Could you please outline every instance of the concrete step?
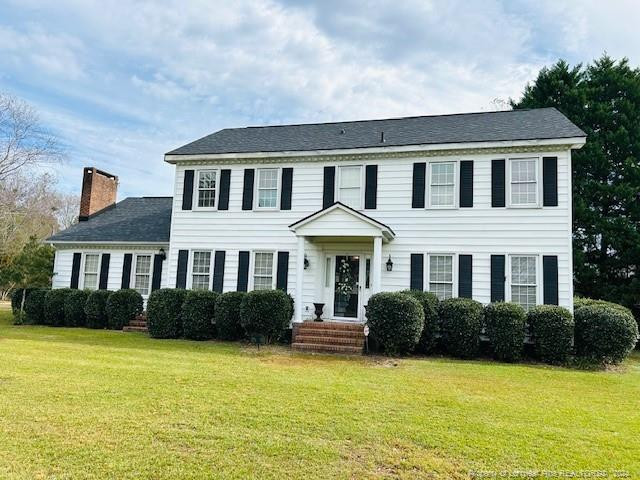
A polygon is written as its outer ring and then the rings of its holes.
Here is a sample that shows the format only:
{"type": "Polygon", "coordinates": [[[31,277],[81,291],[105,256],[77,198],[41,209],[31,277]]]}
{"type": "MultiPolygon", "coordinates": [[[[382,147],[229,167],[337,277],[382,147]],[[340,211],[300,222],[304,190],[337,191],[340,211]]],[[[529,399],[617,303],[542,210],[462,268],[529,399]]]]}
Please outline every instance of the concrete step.
{"type": "Polygon", "coordinates": [[[292,344],[292,349],[295,351],[311,353],[335,353],[349,355],[361,355],[363,352],[363,347],[341,345],[319,344],[296,343],[298,342],[292,344]]]}
{"type": "Polygon", "coordinates": [[[364,345],[364,336],[361,338],[341,337],[323,336],[319,336],[302,334],[298,334],[295,339],[295,343],[312,344],[319,344],[342,345],[356,346],[363,347],[364,345]]]}

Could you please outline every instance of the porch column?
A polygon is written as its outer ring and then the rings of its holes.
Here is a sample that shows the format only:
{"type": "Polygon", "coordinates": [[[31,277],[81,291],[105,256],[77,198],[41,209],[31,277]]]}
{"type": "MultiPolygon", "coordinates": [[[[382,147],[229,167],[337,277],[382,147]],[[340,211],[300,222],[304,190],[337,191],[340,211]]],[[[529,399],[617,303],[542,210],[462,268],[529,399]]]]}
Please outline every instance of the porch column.
{"type": "Polygon", "coordinates": [[[382,262],[382,237],[377,235],[374,239],[374,243],[372,263],[373,267],[372,268],[373,277],[372,288],[372,293],[376,293],[380,292],[382,288],[381,284],[382,262]]]}
{"type": "Polygon", "coordinates": [[[303,284],[304,266],[305,244],[305,236],[298,236],[297,239],[296,273],[295,309],[295,322],[302,322],[303,302],[303,284]]]}

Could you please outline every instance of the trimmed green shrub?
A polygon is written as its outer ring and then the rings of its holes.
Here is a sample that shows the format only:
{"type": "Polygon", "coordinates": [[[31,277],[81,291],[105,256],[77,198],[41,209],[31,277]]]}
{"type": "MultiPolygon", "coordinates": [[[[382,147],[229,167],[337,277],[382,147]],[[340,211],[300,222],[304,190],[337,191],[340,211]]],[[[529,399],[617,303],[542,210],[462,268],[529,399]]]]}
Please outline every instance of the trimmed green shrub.
{"type": "Polygon", "coordinates": [[[151,337],[158,338],[179,338],[182,334],[183,329],[182,320],[182,306],[188,291],[181,289],[174,289],[166,288],[153,291],[149,297],[147,304],[147,326],[151,337]]]}
{"type": "Polygon", "coordinates": [[[113,292],[108,290],[95,290],[90,293],[85,304],[86,326],[93,329],[103,329],[107,327],[107,323],[106,304],[109,297],[113,292]]]}
{"type": "Polygon", "coordinates": [[[36,288],[29,293],[25,301],[24,308],[25,317],[24,322],[28,324],[44,324],[44,308],[46,295],[49,291],[49,289],[41,288],[36,288]]]}
{"type": "Polygon", "coordinates": [[[26,297],[28,296],[29,292],[33,290],[33,288],[21,289],[23,288],[18,288],[13,291],[11,295],[11,305],[12,313],[16,315],[16,312],[20,311],[21,305],[23,298],[23,291],[26,290],[25,301],[26,303],[26,297]]]}
{"type": "Polygon", "coordinates": [[[624,313],[633,316],[632,311],[626,307],[622,305],[610,302],[603,300],[581,297],[574,297],[574,316],[578,309],[585,307],[594,306],[603,306],[608,307],[619,310],[624,313]]]}
{"type": "Polygon", "coordinates": [[[424,353],[433,353],[436,349],[440,332],[440,321],[438,312],[439,302],[438,298],[434,293],[417,290],[405,290],[400,293],[409,295],[416,299],[422,306],[424,314],[424,325],[417,349],[424,353]]]}
{"type": "Polygon", "coordinates": [[[227,292],[222,294],[217,298],[215,308],[215,321],[217,337],[224,340],[238,340],[244,337],[244,331],[240,319],[240,307],[243,299],[246,294],[245,292],[227,292]]]}
{"type": "Polygon", "coordinates": [[[574,330],[574,321],[570,312],[565,308],[553,305],[539,305],[529,310],[527,314],[527,321],[531,329],[534,341],[534,350],[538,358],[546,363],[555,364],[560,364],[566,361],[571,353],[574,330]]]}
{"type": "Polygon", "coordinates": [[[68,294],[72,292],[72,289],[68,288],[63,288],[59,289],[54,289],[47,292],[45,299],[43,311],[44,315],[44,322],[46,325],[57,326],[62,326],[65,324],[64,307],[68,294]]]}
{"type": "Polygon", "coordinates": [[[123,289],[115,291],[109,296],[105,306],[107,318],[107,328],[115,330],[121,330],[125,326],[138,315],[142,313],[143,309],[143,299],[141,294],[137,291],[133,289],[123,289]]]}
{"type": "Polygon", "coordinates": [[[370,335],[384,351],[388,355],[399,355],[411,353],[418,344],[424,325],[424,313],[422,304],[414,297],[400,292],[381,292],[371,296],[368,302],[367,311],[367,323],[370,329],[370,335]]]}
{"type": "Polygon", "coordinates": [[[207,340],[215,337],[215,326],[214,322],[216,301],[219,295],[217,292],[202,290],[188,292],[182,306],[182,314],[184,337],[193,340],[207,340]]]}
{"type": "Polygon", "coordinates": [[[495,358],[502,361],[513,362],[519,360],[522,354],[524,344],[525,332],[526,314],[523,308],[519,304],[499,302],[490,304],[485,307],[484,312],[486,331],[492,345],[495,358]]]}
{"type": "Polygon", "coordinates": [[[638,328],[633,316],[620,309],[610,305],[594,304],[595,305],[578,308],[575,313],[575,342],[577,354],[589,361],[604,364],[617,364],[622,362],[634,348],[638,339],[638,328]]]}
{"type": "Polygon", "coordinates": [[[479,352],[480,336],[483,326],[483,307],[481,303],[468,298],[450,298],[440,302],[439,309],[442,333],[441,341],[445,351],[454,356],[462,358],[472,358],[477,356],[479,352]]]}
{"type": "Polygon", "coordinates": [[[254,290],[246,294],[241,302],[240,311],[240,316],[241,324],[247,334],[251,337],[262,337],[265,343],[269,343],[275,340],[278,340],[290,323],[291,304],[286,292],[279,290],[254,290]]]}
{"type": "Polygon", "coordinates": [[[91,291],[75,289],[68,293],[64,306],[64,310],[65,326],[74,327],[82,327],[86,326],[86,320],[85,307],[87,299],[91,291]]]}

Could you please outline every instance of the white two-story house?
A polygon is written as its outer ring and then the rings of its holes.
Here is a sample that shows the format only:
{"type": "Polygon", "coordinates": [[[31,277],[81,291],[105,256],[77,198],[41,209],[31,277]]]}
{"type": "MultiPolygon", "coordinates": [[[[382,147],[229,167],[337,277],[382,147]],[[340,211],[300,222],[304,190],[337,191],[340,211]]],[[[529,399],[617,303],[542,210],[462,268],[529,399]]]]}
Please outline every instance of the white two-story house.
{"type": "Polygon", "coordinates": [[[322,317],[328,320],[364,322],[364,307],[372,293],[413,288],[435,292],[440,298],[469,297],[484,303],[508,300],[525,306],[546,303],[572,308],[572,266],[571,151],[585,144],[585,134],[556,109],[539,109],[345,122],[224,129],[167,153],[164,160],[176,167],[173,198],[128,198],[115,204],[117,178],[95,169],[84,169],[82,222],[50,238],[56,249],[54,288],[135,288],[146,297],[154,288],[169,287],[225,291],[282,288],[295,299],[294,323],[313,318],[314,303],[324,303],[322,317]]]}

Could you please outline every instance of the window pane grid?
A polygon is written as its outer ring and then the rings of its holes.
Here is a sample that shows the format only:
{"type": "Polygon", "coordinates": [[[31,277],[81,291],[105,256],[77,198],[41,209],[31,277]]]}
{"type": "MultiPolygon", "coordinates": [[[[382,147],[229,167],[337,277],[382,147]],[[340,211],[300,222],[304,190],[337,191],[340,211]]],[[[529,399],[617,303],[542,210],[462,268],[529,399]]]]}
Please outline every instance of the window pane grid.
{"type": "Polygon", "coordinates": [[[197,251],[193,252],[192,277],[192,284],[191,288],[194,290],[205,290],[209,289],[210,268],[211,256],[211,252],[205,251],[197,251]]]}
{"type": "Polygon", "coordinates": [[[512,203],[517,205],[534,204],[537,202],[537,163],[536,159],[524,159],[520,160],[511,160],[511,199],[512,203]]]}
{"type": "Polygon", "coordinates": [[[429,258],[429,290],[434,293],[441,299],[451,298],[453,295],[453,256],[449,255],[431,255],[429,258]]]}
{"type": "Polygon", "coordinates": [[[273,279],[273,253],[261,252],[256,252],[254,258],[254,290],[265,290],[272,289],[273,285],[272,283],[273,279]]]}
{"type": "Polygon", "coordinates": [[[455,165],[451,162],[439,162],[430,164],[431,173],[430,178],[430,184],[431,206],[454,206],[455,200],[455,165]]]}
{"type": "Polygon", "coordinates": [[[84,275],[84,282],[83,287],[86,289],[95,290],[98,286],[98,278],[99,258],[99,254],[85,254],[84,275]]]}
{"type": "Polygon", "coordinates": [[[360,208],[361,198],[361,166],[346,166],[344,167],[340,167],[339,184],[339,201],[352,208],[360,208]]]}
{"type": "Polygon", "coordinates": [[[217,171],[200,171],[198,175],[198,207],[215,207],[215,202],[216,176],[217,171]]]}
{"type": "Polygon", "coordinates": [[[513,256],[511,259],[511,298],[512,302],[520,304],[525,310],[528,310],[537,304],[537,283],[536,260],[536,256],[513,256]]]}
{"type": "Polygon", "coordinates": [[[149,291],[150,282],[151,260],[151,255],[136,255],[136,262],[134,284],[134,288],[142,295],[148,295],[149,291]]]}
{"type": "Polygon", "coordinates": [[[277,204],[278,169],[258,169],[258,207],[263,208],[275,208],[277,204]]]}

